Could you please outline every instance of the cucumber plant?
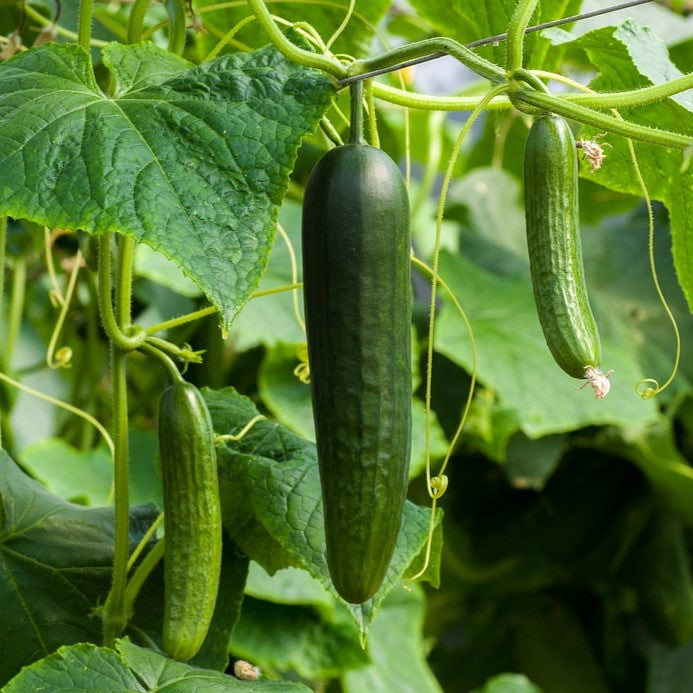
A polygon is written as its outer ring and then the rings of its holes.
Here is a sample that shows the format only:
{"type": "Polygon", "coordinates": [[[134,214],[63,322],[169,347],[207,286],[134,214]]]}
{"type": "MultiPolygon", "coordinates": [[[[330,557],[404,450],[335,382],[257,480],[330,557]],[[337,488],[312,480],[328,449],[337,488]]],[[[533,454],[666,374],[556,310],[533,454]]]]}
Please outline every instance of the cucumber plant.
{"type": "Polygon", "coordinates": [[[400,171],[387,154],[363,141],[362,85],[352,86],[351,133],[349,144],[332,149],[320,159],[309,177],[303,204],[303,256],[306,323],[317,448],[323,497],[328,566],[335,588],[344,599],[355,604],[368,600],[380,587],[389,566],[399,532],[407,486],[410,453],[412,385],[410,331],[411,302],[409,209],[407,192],[400,171]]]}

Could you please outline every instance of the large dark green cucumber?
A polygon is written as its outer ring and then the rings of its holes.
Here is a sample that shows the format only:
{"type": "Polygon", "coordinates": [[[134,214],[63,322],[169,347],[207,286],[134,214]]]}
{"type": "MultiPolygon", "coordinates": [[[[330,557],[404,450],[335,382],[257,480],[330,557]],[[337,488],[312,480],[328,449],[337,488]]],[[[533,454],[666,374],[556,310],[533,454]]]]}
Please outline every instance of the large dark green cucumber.
{"type": "Polygon", "coordinates": [[[220,575],[222,548],[222,530],[213,429],[209,411],[199,390],[191,383],[179,382],[166,388],[161,396],[158,425],[160,455],[163,478],[165,526],[164,600],[163,646],[166,652],[176,659],[185,660],[195,655],[203,643],[213,615],[220,575]]]}
{"type": "Polygon", "coordinates": [[[407,487],[410,454],[412,381],[410,333],[411,305],[409,205],[406,188],[397,166],[383,151],[357,141],[331,150],[318,162],[309,179],[303,205],[303,274],[308,346],[317,447],[324,507],[328,567],[336,590],[348,602],[360,603],[371,597],[380,586],[389,567],[400,528],[407,487]]]}
{"type": "Polygon", "coordinates": [[[558,115],[544,115],[537,118],[531,128],[526,143],[524,165],[526,225],[532,282],[539,318],[547,344],[557,364],[572,377],[585,378],[587,368],[598,369],[601,361],[601,348],[599,336],[588,298],[584,278],[579,223],[578,188],[578,163],[574,137],[566,121],[558,115]]]}

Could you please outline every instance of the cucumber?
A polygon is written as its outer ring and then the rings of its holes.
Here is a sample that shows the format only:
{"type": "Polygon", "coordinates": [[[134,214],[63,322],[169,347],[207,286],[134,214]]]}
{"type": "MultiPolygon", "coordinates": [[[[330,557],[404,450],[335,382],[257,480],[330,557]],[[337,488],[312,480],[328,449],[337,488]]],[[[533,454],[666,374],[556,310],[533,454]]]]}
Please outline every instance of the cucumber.
{"type": "Polygon", "coordinates": [[[361,102],[352,97],[352,141],[323,155],[310,175],[303,202],[303,281],[311,386],[324,512],[327,564],[336,591],[349,603],[363,603],[379,589],[390,564],[400,527],[407,488],[411,441],[411,291],[409,206],[407,191],[397,166],[384,152],[363,142],[354,119],[361,102]]]}
{"type": "Polygon", "coordinates": [[[549,349],[558,366],[573,378],[587,378],[594,388],[596,397],[603,397],[609,391],[607,376],[600,372],[601,346],[598,331],[588,299],[584,277],[579,222],[578,189],[578,160],[574,137],[567,123],[562,117],[553,114],[537,117],[527,137],[524,161],[524,177],[526,226],[531,276],[539,320],[549,349]]]}
{"type": "Polygon", "coordinates": [[[163,648],[170,656],[179,660],[190,659],[200,649],[208,630],[214,610],[220,576],[222,549],[222,529],[213,428],[209,412],[200,392],[194,385],[182,381],[166,387],[160,400],[158,431],[164,495],[165,529],[164,597],[163,648]]]}

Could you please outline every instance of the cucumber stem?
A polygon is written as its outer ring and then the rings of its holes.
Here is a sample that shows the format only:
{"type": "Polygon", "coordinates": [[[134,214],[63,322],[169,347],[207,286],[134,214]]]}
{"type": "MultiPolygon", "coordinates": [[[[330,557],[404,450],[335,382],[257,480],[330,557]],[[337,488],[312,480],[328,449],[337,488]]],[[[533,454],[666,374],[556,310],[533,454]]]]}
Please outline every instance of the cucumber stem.
{"type": "Polygon", "coordinates": [[[363,81],[359,81],[352,84],[350,87],[350,144],[365,144],[364,131],[363,102],[364,89],[363,81]]]}

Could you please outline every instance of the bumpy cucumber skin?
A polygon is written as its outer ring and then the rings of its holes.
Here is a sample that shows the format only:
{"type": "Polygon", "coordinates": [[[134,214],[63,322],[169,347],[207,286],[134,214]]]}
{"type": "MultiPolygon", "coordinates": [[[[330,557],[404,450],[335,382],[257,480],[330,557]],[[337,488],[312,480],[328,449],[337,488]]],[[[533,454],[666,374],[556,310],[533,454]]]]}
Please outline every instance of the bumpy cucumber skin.
{"type": "Polygon", "coordinates": [[[208,409],[198,389],[190,383],[177,383],[165,388],[160,401],[158,430],[164,494],[165,535],[163,648],[170,656],[184,661],[195,655],[202,645],[213,615],[220,576],[222,548],[222,529],[213,428],[208,409]]]}
{"type": "Polygon", "coordinates": [[[583,378],[587,366],[598,368],[601,361],[601,344],[585,286],[579,225],[578,164],[574,137],[567,123],[561,116],[543,115],[536,119],[529,132],[525,148],[524,169],[526,225],[531,277],[539,318],[547,344],[557,364],[573,378],[583,378]]]}
{"type": "Polygon", "coordinates": [[[389,566],[400,529],[407,486],[411,439],[411,290],[409,202],[402,176],[393,161],[383,151],[360,142],[331,150],[318,162],[309,179],[303,203],[303,262],[305,307],[314,416],[325,520],[327,564],[336,590],[349,603],[363,603],[379,589],[389,566]]]}

